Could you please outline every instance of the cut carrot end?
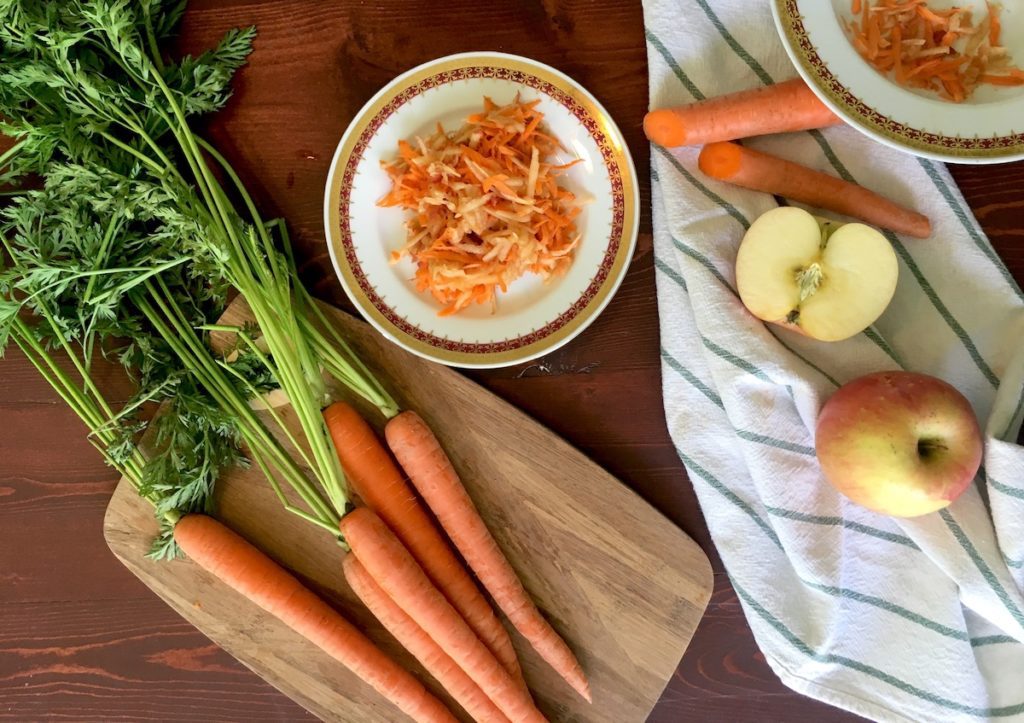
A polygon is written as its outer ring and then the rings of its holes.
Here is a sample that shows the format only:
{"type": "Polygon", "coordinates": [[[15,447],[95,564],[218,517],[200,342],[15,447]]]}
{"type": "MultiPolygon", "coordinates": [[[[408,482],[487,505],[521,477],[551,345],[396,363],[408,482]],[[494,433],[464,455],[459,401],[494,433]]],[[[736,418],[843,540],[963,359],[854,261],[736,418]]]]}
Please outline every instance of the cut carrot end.
{"type": "Polygon", "coordinates": [[[707,175],[720,180],[729,179],[739,171],[741,165],[742,149],[739,145],[731,142],[720,142],[705,145],[699,154],[698,165],[701,171],[707,175]]]}
{"type": "Polygon", "coordinates": [[[658,109],[646,114],[643,125],[645,134],[650,141],[664,147],[677,147],[686,145],[687,134],[683,123],[676,113],[669,109],[658,109]]]}

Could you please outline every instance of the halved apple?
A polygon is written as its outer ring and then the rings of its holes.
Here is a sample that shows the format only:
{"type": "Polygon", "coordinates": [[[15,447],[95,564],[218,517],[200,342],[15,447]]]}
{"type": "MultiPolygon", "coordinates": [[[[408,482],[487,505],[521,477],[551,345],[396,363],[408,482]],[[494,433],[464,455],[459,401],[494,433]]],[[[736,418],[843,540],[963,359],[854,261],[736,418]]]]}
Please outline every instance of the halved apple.
{"type": "Polygon", "coordinates": [[[826,341],[839,341],[858,334],[877,320],[891,301],[898,280],[898,261],[889,241],[876,229],[860,223],[844,224],[815,217],[803,209],[792,207],[779,207],[763,214],[751,225],[742,242],[737,256],[736,275],[739,294],[746,308],[760,319],[792,328],[813,338],[826,341]]]}

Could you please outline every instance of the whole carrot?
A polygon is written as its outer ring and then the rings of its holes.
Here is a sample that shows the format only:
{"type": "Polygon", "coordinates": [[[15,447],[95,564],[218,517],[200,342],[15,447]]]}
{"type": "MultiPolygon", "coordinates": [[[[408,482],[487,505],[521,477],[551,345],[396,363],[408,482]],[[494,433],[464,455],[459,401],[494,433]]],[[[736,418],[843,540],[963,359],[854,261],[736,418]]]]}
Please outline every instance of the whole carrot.
{"type": "Polygon", "coordinates": [[[511,722],[539,723],[545,720],[529,696],[509,674],[429,579],[399,540],[372,510],[361,506],[341,519],[340,529],[353,554],[383,591],[456,662],[511,722]]]}
{"type": "Polygon", "coordinates": [[[796,78],[781,83],[725,95],[677,107],[650,111],[644,118],[644,130],[648,140],[665,147],[698,145],[759,135],[813,129],[841,124],[843,121],[824,105],[802,79],[796,78]]]}
{"type": "Polygon", "coordinates": [[[386,427],[385,434],[389,447],[472,570],[510,621],[548,663],[586,700],[591,701],[589,684],[580,664],[565,642],[540,613],[483,521],[436,437],[423,420],[414,412],[406,411],[393,418],[386,427]]]}
{"type": "Polygon", "coordinates": [[[323,415],[350,485],[368,507],[377,513],[405,546],[453,607],[459,612],[481,640],[517,681],[522,681],[521,668],[509,635],[463,565],[421,504],[387,451],[367,422],[349,404],[336,402],[323,411],[323,415]]]}
{"type": "Polygon", "coordinates": [[[931,235],[931,224],[926,216],[901,206],[861,186],[780,158],[728,142],[705,145],[699,156],[699,168],[710,177],[745,188],[769,193],[820,208],[851,216],[877,226],[918,238],[926,238],[931,235]]]}
{"type": "Polygon", "coordinates": [[[475,721],[482,723],[508,723],[508,719],[466,674],[377,584],[354,555],[347,555],[343,563],[343,569],[350,586],[364,604],[404,648],[410,652],[475,721]]]}
{"type": "Polygon", "coordinates": [[[191,513],[180,520],[174,530],[175,541],[192,561],[339,661],[412,719],[426,723],[456,723],[454,716],[409,673],[388,657],[347,620],[289,573],[240,536],[212,517],[191,513]]]}

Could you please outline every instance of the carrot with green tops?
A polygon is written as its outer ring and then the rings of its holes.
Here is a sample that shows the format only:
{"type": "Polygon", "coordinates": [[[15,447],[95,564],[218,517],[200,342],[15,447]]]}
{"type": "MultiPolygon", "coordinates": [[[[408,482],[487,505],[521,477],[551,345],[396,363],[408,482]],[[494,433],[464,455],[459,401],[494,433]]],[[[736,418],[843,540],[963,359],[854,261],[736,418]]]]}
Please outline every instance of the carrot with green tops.
{"type": "Polygon", "coordinates": [[[502,611],[548,664],[557,672],[587,701],[592,701],[589,684],[580,664],[566,643],[544,618],[531,599],[481,517],[433,432],[415,412],[406,411],[393,418],[386,426],[385,435],[390,448],[410,479],[468,564],[502,611]]]}
{"type": "Polygon", "coordinates": [[[456,723],[454,716],[409,673],[388,657],[357,629],[318,596],[299,582],[296,578],[243,538],[212,517],[190,513],[175,525],[174,540],[193,562],[336,659],[412,719],[426,723],[456,723]]]}
{"type": "Polygon", "coordinates": [[[405,546],[453,607],[459,612],[481,640],[517,681],[522,681],[521,668],[509,635],[468,573],[423,507],[373,430],[354,408],[343,402],[335,402],[322,413],[350,485],[368,507],[377,513],[405,546]]]}
{"type": "Polygon", "coordinates": [[[479,723],[509,723],[508,719],[452,659],[381,589],[354,555],[347,555],[343,562],[344,575],[350,586],[364,604],[400,644],[410,652],[472,718],[479,723]]]}
{"type": "Polygon", "coordinates": [[[796,78],[778,84],[725,95],[677,107],[650,111],[644,118],[644,131],[649,140],[664,147],[698,145],[759,135],[806,130],[842,124],[842,120],[824,105],[802,79],[796,78]]]}
{"type": "Polygon", "coordinates": [[[931,235],[931,223],[926,216],[901,206],[861,186],[780,158],[732,143],[722,142],[705,146],[699,156],[698,163],[700,170],[710,177],[745,188],[781,196],[792,200],[857,218],[870,224],[918,238],[926,238],[931,235]]]}
{"type": "Polygon", "coordinates": [[[340,530],[355,557],[384,592],[447,654],[513,723],[540,723],[546,720],[537,709],[529,695],[514,679],[480,640],[457,611],[451,606],[398,539],[373,511],[361,506],[341,519],[340,530]]]}

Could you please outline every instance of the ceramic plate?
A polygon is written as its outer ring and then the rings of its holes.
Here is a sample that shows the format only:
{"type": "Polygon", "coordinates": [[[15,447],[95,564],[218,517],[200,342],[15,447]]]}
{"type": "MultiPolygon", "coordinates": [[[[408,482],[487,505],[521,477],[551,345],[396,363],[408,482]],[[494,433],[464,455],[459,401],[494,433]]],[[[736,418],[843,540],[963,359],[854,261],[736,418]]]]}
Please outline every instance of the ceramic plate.
{"type": "MultiPolygon", "coordinates": [[[[966,103],[954,104],[922,91],[903,89],[873,69],[855,50],[842,28],[841,18],[851,18],[851,0],[772,0],[773,13],[786,49],[802,77],[834,112],[858,129],[877,140],[932,159],[964,163],[998,163],[1024,158],[1024,87],[1003,88],[982,85],[966,103]]],[[[1024,62],[1024,6],[1018,2],[1003,2],[1003,41],[1018,64],[1024,62]]],[[[928,4],[935,9],[974,6],[976,18],[985,17],[985,4],[979,0],[934,0],[928,4]]]]}
{"type": "Polygon", "coordinates": [[[609,115],[589,93],[565,75],[534,60],[498,53],[472,53],[445,57],[410,70],[389,83],[356,116],[342,138],[332,163],[325,196],[326,235],[335,269],[350,299],[379,331],[413,353],[455,367],[497,367],[523,362],[556,349],[586,328],[608,303],[624,276],[634,248],[638,225],[638,191],[635,171],[625,142],[609,115]],[[417,292],[412,282],[415,267],[409,258],[391,266],[388,253],[404,244],[406,211],[376,206],[391,186],[379,163],[396,155],[397,141],[431,133],[439,122],[452,131],[469,115],[481,109],[484,95],[503,105],[518,95],[525,100],[538,99],[551,133],[564,145],[559,162],[583,159],[562,177],[562,183],[587,203],[576,224],[582,238],[567,274],[548,283],[524,275],[499,296],[496,310],[477,304],[453,316],[438,317],[441,307],[429,294],[417,292]]]}

